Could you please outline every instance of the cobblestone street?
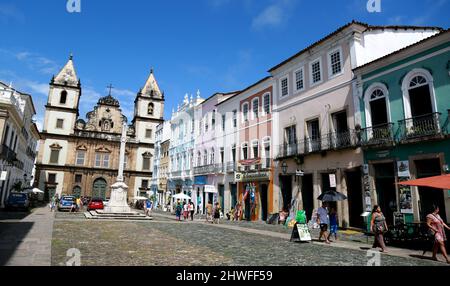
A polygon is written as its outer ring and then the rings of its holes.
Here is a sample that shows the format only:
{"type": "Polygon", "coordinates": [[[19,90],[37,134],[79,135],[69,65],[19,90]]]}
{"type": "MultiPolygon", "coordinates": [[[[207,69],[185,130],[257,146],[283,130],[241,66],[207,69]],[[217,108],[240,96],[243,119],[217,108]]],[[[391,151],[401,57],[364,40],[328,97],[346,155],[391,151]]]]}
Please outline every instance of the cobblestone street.
{"type": "MultiPolygon", "coordinates": [[[[57,214],[54,225],[52,245],[52,265],[66,266],[67,250],[75,248],[81,251],[81,265],[86,266],[138,266],[279,266],[317,266],[321,265],[340,266],[366,266],[369,258],[367,254],[368,244],[352,242],[352,250],[345,246],[331,247],[318,243],[297,243],[289,242],[289,231],[280,226],[259,225],[255,224],[250,227],[244,222],[234,224],[228,223],[217,226],[198,221],[190,222],[177,222],[168,215],[155,214],[154,222],[86,221],[79,215],[57,214]]],[[[444,266],[447,264],[411,257],[403,257],[382,254],[381,259],[381,266],[444,266]]]]}

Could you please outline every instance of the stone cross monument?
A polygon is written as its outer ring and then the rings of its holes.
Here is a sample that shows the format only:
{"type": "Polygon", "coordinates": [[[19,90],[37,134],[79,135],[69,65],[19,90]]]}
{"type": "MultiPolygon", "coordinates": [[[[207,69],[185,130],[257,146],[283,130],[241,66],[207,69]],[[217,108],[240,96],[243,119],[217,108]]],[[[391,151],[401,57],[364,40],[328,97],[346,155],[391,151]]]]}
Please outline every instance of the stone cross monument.
{"type": "Polygon", "coordinates": [[[124,121],[121,139],[120,153],[119,162],[119,169],[118,173],[117,182],[111,186],[112,190],[111,191],[111,196],[109,204],[105,209],[105,213],[131,213],[131,208],[127,205],[128,186],[124,182],[124,178],[123,174],[124,170],[125,154],[125,147],[127,139],[127,123],[124,121]]]}

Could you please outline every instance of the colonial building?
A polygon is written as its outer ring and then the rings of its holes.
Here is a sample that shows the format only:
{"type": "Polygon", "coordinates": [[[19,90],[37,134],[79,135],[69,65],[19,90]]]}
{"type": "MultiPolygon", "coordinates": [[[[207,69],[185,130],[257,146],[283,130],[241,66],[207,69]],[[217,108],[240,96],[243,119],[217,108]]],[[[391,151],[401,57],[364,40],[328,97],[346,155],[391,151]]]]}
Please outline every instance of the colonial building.
{"type": "Polygon", "coordinates": [[[277,149],[278,172],[275,176],[275,191],[281,194],[280,208],[305,209],[309,220],[312,213],[321,203],[316,199],[321,193],[330,190],[336,190],[348,196],[348,200],[339,202],[332,207],[337,208],[341,226],[363,227],[364,223],[360,215],[363,211],[362,181],[363,153],[359,147],[357,138],[358,120],[356,111],[359,106],[354,101],[353,92],[355,92],[352,70],[357,67],[440,32],[440,28],[426,27],[372,26],[355,21],[344,26],[272,68],[270,72],[274,78],[274,123],[276,127],[273,136],[277,149]]]}
{"type": "Polygon", "coordinates": [[[159,205],[164,206],[166,203],[165,197],[167,192],[167,174],[169,165],[169,161],[168,156],[170,145],[170,123],[167,121],[157,126],[155,137],[155,153],[153,159],[153,175],[150,188],[151,190],[151,194],[156,196],[157,201],[159,205]]]}
{"type": "Polygon", "coordinates": [[[367,209],[376,204],[380,205],[389,223],[393,223],[395,212],[403,214],[407,222],[414,222],[424,221],[433,204],[439,205],[441,217],[448,222],[450,218],[450,193],[446,190],[418,187],[407,187],[396,184],[405,180],[436,176],[449,172],[450,152],[449,122],[450,102],[450,32],[446,31],[353,70],[358,80],[355,98],[361,108],[359,109],[361,126],[360,140],[364,151],[365,175],[368,183],[364,195],[364,202],[367,209]]]}
{"type": "Polygon", "coordinates": [[[164,96],[158,86],[152,70],[146,83],[136,96],[135,103],[134,117],[131,122],[123,115],[119,101],[113,97],[110,90],[109,95],[99,99],[97,104],[92,111],[88,112],[85,119],[79,118],[79,105],[82,98],[82,89],[80,81],[75,70],[72,56],[57,76],[53,77],[51,81],[40,145],[40,149],[36,167],[36,178],[39,186],[50,197],[56,193],[72,195],[105,198],[110,196],[110,186],[115,182],[118,172],[120,141],[123,126],[128,126],[124,179],[129,188],[129,197],[139,195],[139,190],[147,186],[152,175],[152,160],[154,149],[154,133],[157,125],[163,122],[164,96]]]}
{"type": "Polygon", "coordinates": [[[194,173],[194,188],[193,199],[201,213],[205,213],[207,203],[214,204],[218,201],[224,210],[224,203],[225,185],[219,181],[221,175],[225,173],[225,165],[224,148],[217,145],[216,138],[223,130],[223,115],[218,113],[217,106],[221,102],[236,94],[232,93],[216,93],[204,101],[201,106],[196,115],[199,120],[199,133],[196,137],[195,144],[194,157],[196,155],[194,173]]]}
{"type": "Polygon", "coordinates": [[[195,100],[192,95],[190,99],[186,93],[182,106],[177,106],[177,110],[172,112],[172,116],[170,121],[171,131],[170,139],[171,137],[169,154],[170,158],[170,174],[168,182],[168,186],[171,198],[174,194],[182,193],[192,195],[194,180],[194,157],[195,139],[199,132],[199,121],[196,120],[196,113],[201,112],[201,103],[205,100],[200,97],[200,92],[197,92],[197,97],[195,100]]]}
{"type": "Polygon", "coordinates": [[[0,82],[0,140],[1,144],[0,148],[0,207],[4,207],[4,204],[12,190],[19,190],[25,187],[30,187],[30,182],[34,180],[32,176],[36,155],[36,149],[39,138],[39,133],[33,118],[36,113],[31,96],[16,90],[9,85],[0,82]]]}

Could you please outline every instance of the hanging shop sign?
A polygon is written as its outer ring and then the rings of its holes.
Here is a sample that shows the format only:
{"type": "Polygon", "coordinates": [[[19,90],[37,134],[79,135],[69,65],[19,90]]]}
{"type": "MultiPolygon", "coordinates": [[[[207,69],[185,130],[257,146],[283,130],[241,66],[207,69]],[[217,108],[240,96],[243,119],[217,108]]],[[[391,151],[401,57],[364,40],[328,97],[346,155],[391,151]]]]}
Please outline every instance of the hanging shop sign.
{"type": "Polygon", "coordinates": [[[7,172],[8,171],[2,171],[0,174],[0,181],[5,181],[6,180],[7,172]]]}
{"type": "Polygon", "coordinates": [[[196,176],[194,179],[194,185],[206,185],[207,180],[207,176],[196,176]]]}
{"type": "Polygon", "coordinates": [[[398,161],[397,164],[398,173],[398,177],[410,177],[409,165],[409,161],[398,161]]]}
{"type": "Polygon", "coordinates": [[[266,181],[270,180],[270,172],[253,172],[249,173],[237,173],[235,175],[235,181],[238,182],[245,182],[262,181],[266,181]]]}
{"type": "MultiPolygon", "coordinates": [[[[412,201],[411,186],[399,185],[399,195],[400,213],[405,214],[413,214],[412,201]]],[[[408,178],[403,177],[405,178],[399,178],[399,182],[401,182],[409,180],[409,176],[408,178]]]]}
{"type": "Polygon", "coordinates": [[[329,174],[330,187],[332,188],[336,188],[337,184],[336,183],[336,175],[334,174],[329,174]]]}

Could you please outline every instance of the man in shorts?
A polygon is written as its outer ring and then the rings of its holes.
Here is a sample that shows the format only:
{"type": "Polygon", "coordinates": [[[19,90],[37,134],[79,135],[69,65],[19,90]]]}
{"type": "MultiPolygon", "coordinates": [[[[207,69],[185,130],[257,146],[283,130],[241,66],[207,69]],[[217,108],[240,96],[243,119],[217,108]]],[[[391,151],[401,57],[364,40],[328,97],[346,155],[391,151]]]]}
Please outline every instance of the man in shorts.
{"type": "Polygon", "coordinates": [[[330,244],[328,231],[329,219],[327,207],[326,203],[322,203],[322,207],[319,208],[317,212],[317,222],[320,226],[320,230],[319,241],[322,241],[322,237],[325,236],[325,243],[330,244]]]}

